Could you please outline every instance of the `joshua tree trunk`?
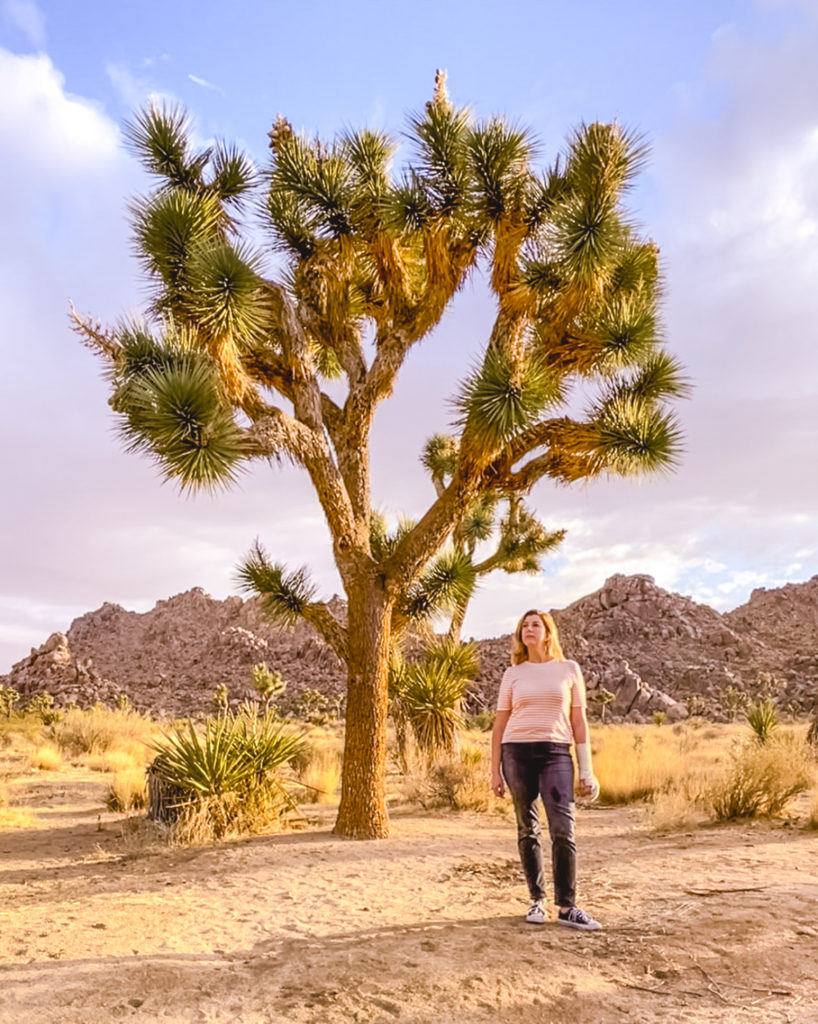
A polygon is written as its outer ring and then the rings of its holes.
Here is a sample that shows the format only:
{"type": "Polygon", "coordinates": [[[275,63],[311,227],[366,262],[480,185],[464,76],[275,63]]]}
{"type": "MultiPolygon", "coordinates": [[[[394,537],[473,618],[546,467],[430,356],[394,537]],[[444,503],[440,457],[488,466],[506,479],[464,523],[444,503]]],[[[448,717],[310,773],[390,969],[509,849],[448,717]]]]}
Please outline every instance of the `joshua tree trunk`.
{"type": "Polygon", "coordinates": [[[348,594],[348,675],[344,762],[341,797],[335,833],[361,839],[385,838],[389,834],[385,792],[386,736],[388,688],[388,658],[392,604],[378,581],[371,580],[348,594]]]}

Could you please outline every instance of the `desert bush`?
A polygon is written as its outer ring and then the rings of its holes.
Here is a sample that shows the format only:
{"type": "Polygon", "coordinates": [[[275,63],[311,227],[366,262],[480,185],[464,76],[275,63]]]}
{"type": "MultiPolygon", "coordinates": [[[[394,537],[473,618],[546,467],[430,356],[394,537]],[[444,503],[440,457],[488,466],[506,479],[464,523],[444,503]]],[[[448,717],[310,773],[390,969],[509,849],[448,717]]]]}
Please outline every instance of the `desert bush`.
{"type": "Polygon", "coordinates": [[[745,715],[748,723],[753,730],[759,743],[765,744],[778,722],[778,710],[773,700],[768,696],[761,696],[748,705],[745,715]]]}
{"type": "Polygon", "coordinates": [[[486,811],[501,806],[491,791],[488,753],[485,748],[475,743],[463,742],[457,752],[432,764],[425,764],[408,779],[406,794],[409,801],[427,809],[445,808],[455,810],[469,810],[486,811]]]}
{"type": "Polygon", "coordinates": [[[134,766],[115,771],[106,796],[106,806],[113,811],[128,812],[145,808],[147,803],[147,791],[145,771],[134,766]]]}
{"type": "Polygon", "coordinates": [[[818,830],[818,785],[812,789],[809,809],[806,822],[806,827],[813,830],[818,830]]]}
{"type": "Polygon", "coordinates": [[[667,714],[662,711],[653,711],[651,718],[652,723],[658,726],[663,725],[667,720],[667,714]]]}
{"type": "Polygon", "coordinates": [[[728,685],[721,693],[721,704],[724,712],[729,721],[734,721],[739,714],[743,714],[747,710],[750,700],[747,694],[742,690],[732,685],[728,685]]]}
{"type": "Polygon", "coordinates": [[[424,663],[406,666],[402,672],[393,703],[393,717],[403,722],[413,738],[422,756],[429,762],[454,754],[459,734],[465,726],[462,710],[466,681],[458,672],[450,670],[444,663],[424,663]]]}
{"type": "Polygon", "coordinates": [[[759,817],[772,817],[781,813],[795,796],[808,787],[811,781],[811,769],[803,742],[797,735],[790,733],[770,738],[762,745],[754,739],[741,741],[734,746],[726,764],[707,788],[704,799],[714,820],[723,821],[759,817]]]}
{"type": "Polygon", "coordinates": [[[474,714],[467,715],[465,721],[467,730],[471,730],[483,732],[491,732],[492,730],[495,718],[495,710],[490,708],[485,708],[474,714]]]}
{"type": "Polygon", "coordinates": [[[35,748],[29,756],[29,761],[32,766],[41,770],[50,771],[58,769],[62,764],[62,756],[58,747],[54,743],[46,742],[35,748]]]}
{"type": "Polygon", "coordinates": [[[69,756],[100,754],[116,748],[148,747],[156,734],[157,726],[147,717],[132,711],[122,712],[107,708],[99,703],[87,710],[73,709],[66,711],[62,717],[47,728],[48,736],[69,756]]]}
{"type": "Polygon", "coordinates": [[[263,830],[279,820],[286,809],[293,807],[292,780],[285,778],[284,769],[302,746],[302,736],[272,713],[260,714],[254,707],[245,705],[238,714],[226,712],[215,718],[207,718],[199,732],[190,721],[186,727],[175,727],[154,745],[156,756],[150,767],[150,773],[174,794],[174,829],[191,841],[263,830]]]}
{"type": "Polygon", "coordinates": [[[335,801],[341,774],[343,746],[342,738],[328,729],[315,728],[307,734],[301,750],[291,763],[298,781],[303,788],[303,793],[299,793],[299,800],[303,803],[331,803],[335,801]]]}
{"type": "Polygon", "coordinates": [[[685,703],[688,713],[691,718],[701,718],[707,713],[707,704],[704,698],[698,694],[694,694],[689,696],[685,699],[685,703]]]}

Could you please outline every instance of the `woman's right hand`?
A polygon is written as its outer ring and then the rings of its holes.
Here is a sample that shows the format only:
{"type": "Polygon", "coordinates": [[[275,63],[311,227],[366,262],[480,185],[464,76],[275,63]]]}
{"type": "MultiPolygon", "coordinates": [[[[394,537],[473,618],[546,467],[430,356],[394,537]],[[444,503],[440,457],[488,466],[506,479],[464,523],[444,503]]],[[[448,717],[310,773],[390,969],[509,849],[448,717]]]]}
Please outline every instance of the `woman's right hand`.
{"type": "Polygon", "coordinates": [[[503,797],[505,794],[505,786],[503,776],[499,770],[492,770],[491,788],[493,793],[498,797],[503,797]]]}

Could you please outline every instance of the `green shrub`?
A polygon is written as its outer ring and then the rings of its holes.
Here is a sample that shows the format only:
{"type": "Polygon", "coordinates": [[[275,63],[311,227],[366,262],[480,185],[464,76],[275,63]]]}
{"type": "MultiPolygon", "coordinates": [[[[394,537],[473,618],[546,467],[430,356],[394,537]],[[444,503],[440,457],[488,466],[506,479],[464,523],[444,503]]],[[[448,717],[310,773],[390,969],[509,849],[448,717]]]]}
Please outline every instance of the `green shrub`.
{"type": "Polygon", "coordinates": [[[492,730],[495,718],[495,710],[490,708],[485,708],[474,714],[466,716],[466,728],[483,732],[489,732],[492,730]]]}
{"type": "Polygon", "coordinates": [[[652,723],[658,726],[663,725],[667,720],[667,714],[662,711],[653,711],[651,718],[652,723]]]}
{"type": "Polygon", "coordinates": [[[186,727],[175,727],[153,746],[157,753],[149,771],[173,796],[180,831],[200,838],[221,837],[230,832],[240,833],[256,831],[279,819],[286,808],[294,806],[289,783],[282,774],[288,763],[299,751],[303,742],[302,736],[271,713],[261,714],[246,704],[238,714],[226,712],[214,718],[207,718],[200,732],[189,721],[186,727]]]}
{"type": "Polygon", "coordinates": [[[763,744],[754,741],[744,742],[734,748],[724,769],[709,786],[705,794],[705,800],[715,821],[726,821],[747,818],[776,816],[782,812],[793,798],[809,786],[811,779],[810,769],[804,745],[794,736],[786,735],[779,738],[773,737],[763,744]]]}

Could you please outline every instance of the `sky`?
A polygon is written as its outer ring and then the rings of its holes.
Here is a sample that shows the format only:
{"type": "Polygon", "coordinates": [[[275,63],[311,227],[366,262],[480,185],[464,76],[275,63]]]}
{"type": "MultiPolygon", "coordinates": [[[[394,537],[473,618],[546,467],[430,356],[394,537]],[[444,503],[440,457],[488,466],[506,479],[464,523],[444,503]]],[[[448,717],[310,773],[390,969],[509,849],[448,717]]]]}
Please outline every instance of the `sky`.
{"type": "MultiPolygon", "coordinates": [[[[617,119],[647,136],[652,158],[629,202],[632,213],[661,249],[665,278],[663,317],[667,346],[684,364],[695,390],[677,410],[686,435],[684,459],[674,475],[640,480],[601,480],[565,488],[539,483],[530,500],[548,527],[568,529],[567,540],[537,576],[490,575],[473,600],[464,633],[478,637],[503,634],[527,607],[560,608],[596,589],[613,573],[649,573],[659,585],[725,611],[746,601],[753,588],[803,581],[818,573],[818,60],[818,0],[505,0],[420,0],[409,6],[349,0],[313,2],[166,0],[0,0],[0,191],[6,196],[0,230],[0,431],[0,673],[82,613],[110,600],[137,611],[196,585],[219,599],[236,592],[235,567],[257,536],[275,559],[309,566],[324,598],[340,591],[325,522],[304,473],[259,467],[226,495],[186,497],[160,480],[152,463],[122,451],[98,363],[69,330],[69,302],[109,323],[145,308],[146,287],[131,250],[126,203],[149,184],[122,142],[122,122],[152,97],[184,104],[201,142],[218,137],[236,141],[260,164],[267,158],[266,134],[278,111],[305,132],[329,137],[351,124],[399,131],[432,94],[435,68],[446,68],[451,98],[482,116],[503,113],[534,131],[547,164],[578,122],[617,119]]],[[[417,457],[427,435],[451,426],[449,397],[486,340],[493,315],[491,299],[477,279],[462,292],[434,335],[410,354],[391,401],[377,414],[373,449],[374,501],[391,515],[419,516],[434,496],[417,457]]]]}

